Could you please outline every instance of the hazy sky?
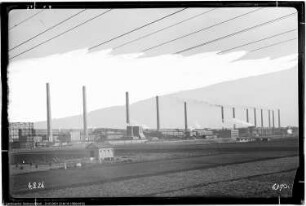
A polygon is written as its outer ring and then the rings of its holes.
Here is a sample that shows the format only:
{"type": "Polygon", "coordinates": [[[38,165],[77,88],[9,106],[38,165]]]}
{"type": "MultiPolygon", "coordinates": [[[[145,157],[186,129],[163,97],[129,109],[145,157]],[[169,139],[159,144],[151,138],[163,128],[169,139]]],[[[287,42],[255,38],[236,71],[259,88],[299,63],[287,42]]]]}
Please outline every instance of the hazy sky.
{"type": "Polygon", "coordinates": [[[201,8],[191,9],[175,8],[171,9],[138,9],[112,10],[100,17],[49,41],[50,39],[107,10],[60,10],[36,11],[17,10],[10,13],[9,39],[11,61],[8,69],[9,75],[9,115],[10,121],[37,121],[46,119],[46,104],[45,83],[50,81],[51,91],[52,114],[53,118],[82,114],[82,84],[87,86],[88,111],[110,106],[124,104],[124,91],[129,91],[132,102],[158,95],[207,86],[215,83],[292,68],[297,65],[297,47],[296,14],[287,17],[276,21],[275,19],[292,14],[295,10],[287,8],[266,8],[206,9],[201,8]],[[46,32],[44,31],[72,15],[76,16],[46,32]],[[204,45],[178,55],[172,55],[179,51],[199,45],[204,45]],[[137,38],[141,39],[118,49],[116,47],[137,38]],[[110,41],[92,50],[87,50],[95,45],[110,40],[110,41]],[[144,53],[140,53],[149,48],[161,44],[165,44],[144,53]],[[236,47],[229,52],[221,55],[216,53],[236,47]],[[263,25],[245,32],[239,32],[257,25],[263,25]],[[133,30],[135,31],[115,39],[113,38],[133,30]],[[152,21],[156,22],[137,30],[152,21]],[[29,39],[42,32],[44,33],[30,40],[29,39]],[[177,24],[189,18],[191,20],[177,24]],[[19,23],[28,18],[27,22],[19,23]],[[172,28],[164,29],[175,24],[172,28]],[[200,29],[206,30],[196,33],[200,29]],[[170,40],[180,38],[174,42],[170,40]]]}

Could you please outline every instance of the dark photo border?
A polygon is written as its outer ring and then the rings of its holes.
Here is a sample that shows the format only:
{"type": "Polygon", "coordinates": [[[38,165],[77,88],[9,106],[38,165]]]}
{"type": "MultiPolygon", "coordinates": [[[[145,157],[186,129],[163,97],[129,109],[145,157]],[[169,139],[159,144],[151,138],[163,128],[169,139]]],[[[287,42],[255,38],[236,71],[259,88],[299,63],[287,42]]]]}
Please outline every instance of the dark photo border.
{"type": "Polygon", "coordinates": [[[11,10],[33,8],[34,4],[36,9],[42,9],[50,6],[54,9],[76,9],[85,8],[89,9],[106,8],[115,8],[119,9],[130,8],[158,8],[203,7],[207,8],[212,7],[289,7],[297,9],[298,21],[298,87],[299,97],[298,101],[299,107],[299,165],[294,182],[292,198],[282,198],[282,204],[302,204],[304,201],[304,110],[305,74],[305,3],[302,1],[282,1],[278,2],[274,1],[210,1],[206,2],[196,1],[179,1],[181,2],[167,1],[160,2],[158,1],[148,1],[130,2],[125,1],[121,2],[34,2],[26,2],[0,3],[1,15],[1,66],[2,98],[1,124],[2,162],[2,192],[3,204],[34,205],[36,201],[37,204],[60,205],[76,205],[80,204],[91,205],[97,205],[116,204],[124,205],[128,204],[139,205],[148,204],[152,205],[157,204],[278,204],[278,198],[235,198],[179,197],[170,198],[162,197],[133,197],[129,198],[125,197],[103,198],[17,198],[11,197],[9,193],[10,189],[9,187],[8,146],[9,141],[8,132],[8,96],[9,92],[8,85],[8,75],[7,70],[9,61],[8,58],[8,15],[11,10]]]}

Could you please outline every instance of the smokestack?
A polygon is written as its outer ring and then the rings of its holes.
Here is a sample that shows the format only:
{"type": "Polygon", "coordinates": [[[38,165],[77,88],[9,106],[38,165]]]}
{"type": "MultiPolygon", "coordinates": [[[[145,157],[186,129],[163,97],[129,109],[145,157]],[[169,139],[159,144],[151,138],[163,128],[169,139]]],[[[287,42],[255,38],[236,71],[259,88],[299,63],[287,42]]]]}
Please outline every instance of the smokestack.
{"type": "Polygon", "coordinates": [[[49,83],[46,83],[46,87],[47,99],[47,135],[50,142],[54,141],[53,140],[52,128],[52,124],[51,119],[52,119],[51,115],[51,111],[50,96],[50,92],[49,83]]]}
{"type": "Polygon", "coordinates": [[[261,109],[261,127],[263,127],[264,126],[263,121],[263,109],[261,109]]]}
{"type": "Polygon", "coordinates": [[[275,123],[274,114],[274,110],[272,110],[272,127],[275,128],[275,123]]]}
{"type": "Polygon", "coordinates": [[[159,108],[159,98],[160,97],[156,96],[156,105],[157,119],[157,130],[160,130],[160,123],[159,108]]]}
{"type": "Polygon", "coordinates": [[[85,141],[86,139],[88,140],[87,122],[87,112],[86,97],[86,88],[87,87],[83,86],[83,121],[84,137],[85,141]]]}
{"type": "Polygon", "coordinates": [[[281,126],[281,122],[280,113],[280,109],[278,109],[278,125],[279,129],[281,126]]]}
{"type": "Polygon", "coordinates": [[[130,124],[129,109],[129,94],[130,93],[126,92],[126,122],[128,126],[130,124]]]}
{"type": "Polygon", "coordinates": [[[221,111],[222,123],[224,123],[224,109],[222,105],[221,107],[221,111]]]}
{"type": "MultiPolygon", "coordinates": [[[[235,117],[235,108],[234,107],[232,108],[233,114],[233,120],[235,117]]],[[[236,127],[236,125],[234,123],[233,126],[234,130],[236,127]]]]}
{"type": "Polygon", "coordinates": [[[254,123],[255,129],[257,127],[257,123],[256,114],[256,108],[254,108],[254,123]]]}
{"type": "Polygon", "coordinates": [[[249,117],[248,108],[246,108],[246,120],[249,124],[249,117]]]}
{"type": "Polygon", "coordinates": [[[184,102],[184,107],[185,121],[185,130],[186,132],[188,128],[187,117],[187,104],[188,103],[184,102]]]}
{"type": "Polygon", "coordinates": [[[270,118],[271,114],[270,116],[270,110],[268,110],[268,124],[270,129],[271,125],[271,116],[270,118]]]}

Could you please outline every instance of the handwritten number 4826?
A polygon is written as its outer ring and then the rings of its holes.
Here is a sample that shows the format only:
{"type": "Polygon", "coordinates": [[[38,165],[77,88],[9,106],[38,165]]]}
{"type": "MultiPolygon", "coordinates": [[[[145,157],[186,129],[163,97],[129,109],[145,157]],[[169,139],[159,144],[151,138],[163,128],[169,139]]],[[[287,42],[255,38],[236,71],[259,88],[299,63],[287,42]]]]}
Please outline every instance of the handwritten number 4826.
{"type": "Polygon", "coordinates": [[[29,182],[28,185],[28,189],[32,190],[33,189],[43,189],[44,187],[44,182],[43,181],[41,182],[31,182],[33,183],[29,182]]]}

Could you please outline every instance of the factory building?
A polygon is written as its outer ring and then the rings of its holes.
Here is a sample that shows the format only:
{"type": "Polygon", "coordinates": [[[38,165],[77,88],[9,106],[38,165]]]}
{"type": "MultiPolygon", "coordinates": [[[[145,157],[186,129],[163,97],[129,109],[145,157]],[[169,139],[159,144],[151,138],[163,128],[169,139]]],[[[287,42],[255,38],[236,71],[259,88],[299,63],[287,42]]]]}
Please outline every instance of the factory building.
{"type": "Polygon", "coordinates": [[[92,143],[88,145],[87,145],[86,149],[87,149],[90,160],[100,160],[98,161],[107,160],[112,160],[114,157],[114,148],[109,144],[105,142],[101,143],[92,143]]]}
{"type": "Polygon", "coordinates": [[[145,135],[143,134],[143,130],[141,126],[127,126],[127,135],[126,139],[145,139],[145,135]]]}
{"type": "Polygon", "coordinates": [[[34,129],[34,123],[32,122],[11,122],[13,123],[9,123],[9,142],[17,142],[21,140],[31,140],[35,134],[34,129]]]}
{"type": "Polygon", "coordinates": [[[76,142],[81,141],[81,131],[79,130],[71,130],[70,133],[71,140],[72,142],[76,142]]]}
{"type": "MultiPolygon", "coordinates": [[[[41,137],[42,141],[49,141],[48,132],[48,130],[44,129],[35,129],[35,136],[37,136],[41,137]]],[[[60,130],[56,129],[54,129],[53,128],[52,133],[54,137],[58,137],[60,133],[60,130]]]]}
{"type": "MultiPolygon", "coordinates": [[[[52,129],[53,140],[56,142],[70,142],[72,137],[71,132],[71,130],[65,129],[52,129]]],[[[46,129],[35,129],[35,135],[36,137],[40,137],[42,140],[43,141],[49,141],[48,132],[46,129]]],[[[80,134],[80,130],[78,130],[79,135],[80,134]]]]}
{"type": "Polygon", "coordinates": [[[34,135],[35,137],[34,123],[32,122],[13,122],[9,123],[9,142],[10,148],[33,148],[34,146],[34,135]]]}
{"type": "Polygon", "coordinates": [[[120,129],[102,128],[95,128],[92,133],[95,137],[95,140],[98,141],[114,140],[118,139],[122,139],[123,136],[126,135],[126,130],[124,129],[120,129]]]}

